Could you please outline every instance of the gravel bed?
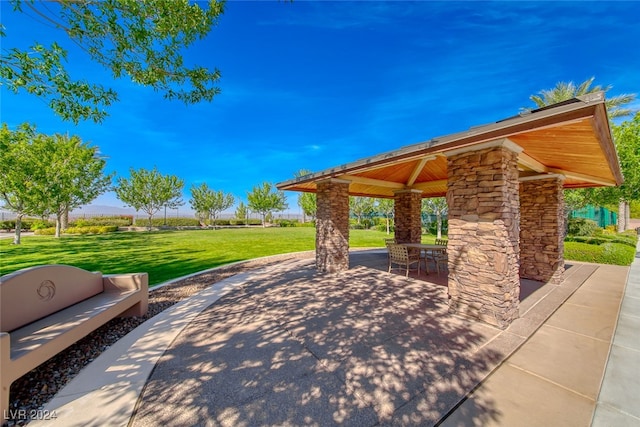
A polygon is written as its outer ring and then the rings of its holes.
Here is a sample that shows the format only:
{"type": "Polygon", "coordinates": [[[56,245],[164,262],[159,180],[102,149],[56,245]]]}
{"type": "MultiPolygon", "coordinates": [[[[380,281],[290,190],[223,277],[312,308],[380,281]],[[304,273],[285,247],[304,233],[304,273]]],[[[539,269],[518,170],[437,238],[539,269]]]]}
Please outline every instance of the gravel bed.
{"type": "MultiPolygon", "coordinates": [[[[220,268],[179,280],[150,291],[148,314],[143,317],[119,318],[114,319],[41,365],[13,382],[10,391],[10,411],[8,415],[21,413],[28,414],[43,409],[44,405],[88,364],[114,343],[145,321],[180,301],[215,283],[239,273],[260,267],[272,265],[288,259],[314,257],[313,252],[302,252],[252,260],[220,268]]],[[[8,421],[3,419],[4,425],[13,426],[22,426],[28,423],[29,419],[9,419],[8,421]]]]}

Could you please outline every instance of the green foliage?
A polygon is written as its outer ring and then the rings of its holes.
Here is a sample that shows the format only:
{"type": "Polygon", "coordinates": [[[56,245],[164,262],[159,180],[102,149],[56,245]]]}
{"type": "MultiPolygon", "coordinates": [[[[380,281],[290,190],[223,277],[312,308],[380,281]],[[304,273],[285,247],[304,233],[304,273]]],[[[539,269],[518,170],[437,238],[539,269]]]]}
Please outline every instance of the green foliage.
{"type": "Polygon", "coordinates": [[[55,235],[56,231],[56,227],[47,227],[49,228],[44,228],[38,229],[34,231],[34,234],[39,235],[55,235]]]}
{"type": "Polygon", "coordinates": [[[246,220],[248,212],[247,210],[247,206],[241,201],[238,205],[236,209],[235,214],[236,218],[240,220],[246,220]]]}
{"type": "Polygon", "coordinates": [[[218,214],[232,206],[234,202],[234,198],[232,194],[221,191],[215,191],[209,188],[206,183],[203,183],[199,186],[193,185],[191,189],[192,198],[190,201],[191,207],[196,211],[199,218],[201,219],[207,219],[211,221],[210,223],[215,225],[218,214]]]}
{"type": "MultiPolygon", "coordinates": [[[[167,217],[166,220],[166,227],[196,227],[200,226],[199,220],[194,218],[178,217],[167,217]]],[[[165,226],[165,218],[160,218],[152,219],[150,224],[148,218],[136,218],[134,222],[135,226],[142,226],[161,227],[165,226]]]]}
{"type": "MultiPolygon", "coordinates": [[[[554,88],[542,90],[536,95],[531,95],[530,98],[536,105],[539,108],[575,98],[575,97],[601,91],[608,92],[612,87],[611,85],[604,87],[599,85],[592,87],[591,86],[596,77],[592,77],[576,86],[573,81],[567,82],[558,82],[554,88]]],[[[633,110],[625,106],[633,102],[636,98],[636,94],[624,94],[616,96],[608,97],[606,103],[608,114],[610,118],[621,117],[632,114],[633,110]]]]}
{"type": "Polygon", "coordinates": [[[288,206],[286,202],[286,198],[283,192],[274,188],[271,183],[265,182],[260,185],[254,187],[252,191],[247,194],[248,204],[249,209],[254,212],[260,213],[262,217],[262,225],[265,226],[266,224],[267,217],[275,211],[284,211],[288,206]]]}
{"type": "Polygon", "coordinates": [[[584,218],[570,218],[568,221],[568,235],[579,236],[594,236],[602,231],[595,222],[591,220],[584,218]]]}
{"type": "MultiPolygon", "coordinates": [[[[68,42],[80,46],[90,59],[111,71],[114,78],[129,76],[133,82],[164,93],[165,98],[180,100],[188,104],[211,100],[220,90],[214,85],[220,77],[220,72],[199,66],[187,67],[181,54],[181,49],[206,36],[223,12],[223,2],[211,0],[204,9],[201,2],[177,1],[62,1],[54,5],[43,2],[14,0],[14,9],[37,17],[34,23],[43,22],[58,29],[69,38],[68,42]]],[[[46,46],[37,42],[25,50],[16,48],[4,49],[0,58],[0,82],[15,93],[23,91],[49,101],[50,108],[65,120],[77,121],[91,119],[100,123],[107,114],[105,109],[117,100],[117,93],[112,89],[82,80],[73,80],[66,69],[67,51],[63,47],[64,41],[46,46]]]]}
{"type": "Polygon", "coordinates": [[[349,197],[349,203],[350,215],[356,218],[356,223],[359,228],[370,228],[373,224],[370,220],[375,211],[375,203],[376,199],[369,197],[353,196],[355,197],[349,197]]]}
{"type": "Polygon", "coordinates": [[[622,234],[623,233],[617,234],[604,234],[597,236],[568,236],[565,238],[565,242],[577,242],[591,244],[596,245],[600,245],[606,243],[614,243],[627,245],[635,249],[637,240],[635,236],[622,234]]]}
{"type": "Polygon", "coordinates": [[[118,226],[110,226],[104,225],[102,226],[89,226],[69,227],[63,232],[66,234],[82,234],[80,235],[89,234],[103,234],[110,233],[118,231],[118,226]]]}
{"type": "Polygon", "coordinates": [[[184,204],[181,198],[184,181],[176,176],[172,175],[161,175],[155,167],[150,171],[142,168],[138,170],[130,169],[130,179],[119,178],[117,187],[115,189],[117,197],[125,204],[132,207],[138,211],[142,211],[146,213],[148,217],[148,226],[151,227],[153,216],[162,208],[174,209],[184,204]]]}
{"type": "Polygon", "coordinates": [[[69,226],[81,227],[88,226],[110,226],[125,227],[133,225],[133,215],[120,215],[118,216],[113,216],[93,217],[77,219],[70,222],[69,226]]]}
{"type": "Polygon", "coordinates": [[[300,222],[296,219],[292,220],[286,219],[279,219],[275,221],[275,224],[279,226],[280,227],[295,227],[299,226],[300,222]]]}
{"type": "MultiPolygon", "coordinates": [[[[55,214],[57,219],[56,236],[59,236],[61,217],[63,213],[91,201],[110,188],[112,176],[104,176],[105,160],[99,156],[97,147],[92,147],[81,141],[79,137],[59,134],[51,136],[37,133],[35,128],[27,124],[20,125],[17,130],[11,131],[4,123],[0,132],[0,195],[6,207],[15,212],[19,221],[23,215],[41,216],[55,214]]],[[[19,234],[16,230],[15,243],[19,243],[19,234]]]]}
{"type": "Polygon", "coordinates": [[[55,223],[50,222],[52,221],[44,220],[34,220],[29,227],[31,231],[35,231],[41,229],[55,227],[55,223]]]}
{"type": "MultiPolygon", "coordinates": [[[[315,193],[305,192],[300,192],[298,195],[298,205],[302,210],[304,215],[309,217],[313,219],[316,217],[316,200],[317,198],[315,193]]],[[[301,178],[312,173],[311,170],[301,169],[294,174],[295,178],[301,178]]]]}
{"type": "Polygon", "coordinates": [[[629,265],[633,262],[636,253],[635,248],[625,244],[611,243],[604,243],[600,245],[578,242],[573,242],[569,241],[565,243],[565,259],[578,261],[604,264],[623,265],[629,265]]]}

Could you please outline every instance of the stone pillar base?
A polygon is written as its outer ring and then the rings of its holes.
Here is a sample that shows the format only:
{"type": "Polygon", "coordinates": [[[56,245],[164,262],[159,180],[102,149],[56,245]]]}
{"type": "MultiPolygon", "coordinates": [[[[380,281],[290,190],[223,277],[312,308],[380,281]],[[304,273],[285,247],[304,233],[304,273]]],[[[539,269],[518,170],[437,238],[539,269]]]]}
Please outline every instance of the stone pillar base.
{"type": "Polygon", "coordinates": [[[343,271],[349,269],[349,198],[348,191],[350,181],[333,179],[317,182],[316,241],[316,267],[321,272],[331,273],[343,271]]]}

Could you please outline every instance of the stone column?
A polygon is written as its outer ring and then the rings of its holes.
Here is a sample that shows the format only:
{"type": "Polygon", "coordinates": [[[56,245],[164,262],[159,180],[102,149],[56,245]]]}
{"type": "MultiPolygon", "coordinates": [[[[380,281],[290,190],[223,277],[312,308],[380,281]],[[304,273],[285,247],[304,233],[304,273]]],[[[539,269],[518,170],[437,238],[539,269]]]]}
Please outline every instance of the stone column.
{"type": "Polygon", "coordinates": [[[484,321],[504,329],[519,315],[519,188],[517,162],[518,154],[522,149],[511,141],[504,139],[486,143],[470,148],[459,149],[448,152],[448,185],[447,200],[449,207],[448,257],[449,261],[449,311],[484,321]]]}
{"type": "Polygon", "coordinates": [[[331,273],[347,270],[349,266],[349,181],[337,179],[328,179],[317,183],[316,237],[316,266],[319,271],[331,273]]]}
{"type": "Polygon", "coordinates": [[[564,177],[560,175],[545,175],[540,176],[521,178],[520,188],[520,276],[524,278],[557,284],[562,281],[564,269],[564,202],[563,185],[564,177]]]}
{"type": "Polygon", "coordinates": [[[398,243],[420,243],[422,231],[421,210],[421,190],[409,189],[395,191],[394,215],[395,227],[395,238],[398,243]]]}

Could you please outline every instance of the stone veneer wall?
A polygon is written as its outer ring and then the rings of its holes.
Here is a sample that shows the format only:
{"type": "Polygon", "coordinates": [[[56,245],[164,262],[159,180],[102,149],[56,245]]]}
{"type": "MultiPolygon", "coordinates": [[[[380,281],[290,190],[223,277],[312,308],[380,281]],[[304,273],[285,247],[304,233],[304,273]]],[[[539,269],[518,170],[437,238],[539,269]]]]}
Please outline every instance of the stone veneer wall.
{"type": "Polygon", "coordinates": [[[317,182],[317,188],[316,237],[316,266],[319,271],[332,273],[347,270],[349,266],[349,181],[334,179],[317,182]]]}
{"type": "Polygon", "coordinates": [[[520,185],[520,203],[521,209],[520,230],[520,276],[524,278],[558,284],[562,281],[564,270],[564,204],[563,181],[561,177],[556,176],[549,178],[523,181],[520,185]]]}
{"type": "Polygon", "coordinates": [[[421,217],[421,203],[422,199],[420,190],[414,190],[408,189],[406,190],[400,190],[395,192],[394,214],[395,226],[395,238],[397,243],[421,243],[422,224],[421,217]]]}
{"type": "Polygon", "coordinates": [[[520,285],[519,280],[519,186],[517,165],[518,147],[507,140],[507,145],[448,155],[448,188],[447,199],[449,207],[448,257],[449,261],[449,311],[478,319],[501,328],[506,328],[518,315],[520,285]]]}

